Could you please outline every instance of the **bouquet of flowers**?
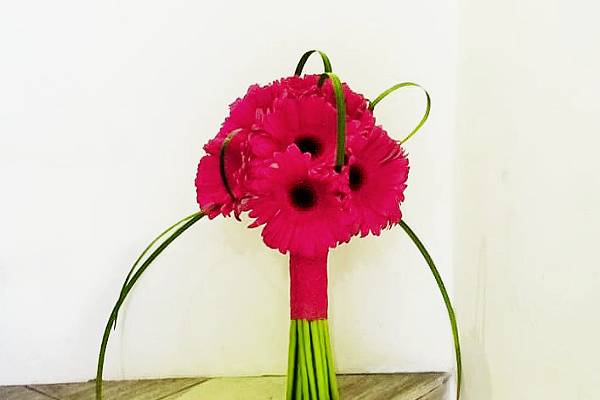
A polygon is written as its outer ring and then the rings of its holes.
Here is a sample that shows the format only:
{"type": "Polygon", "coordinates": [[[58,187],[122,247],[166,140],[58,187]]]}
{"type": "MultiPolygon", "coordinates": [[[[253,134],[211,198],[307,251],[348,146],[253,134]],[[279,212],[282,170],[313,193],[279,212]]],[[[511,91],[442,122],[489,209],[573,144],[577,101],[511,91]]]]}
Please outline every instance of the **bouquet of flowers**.
{"type": "Polygon", "coordinates": [[[373,112],[376,105],[388,95],[400,88],[419,85],[409,82],[394,85],[371,101],[350,89],[333,71],[328,57],[322,51],[312,50],[302,56],[293,76],[282,78],[264,86],[252,85],[244,96],[234,102],[217,135],[204,146],[206,153],[200,160],[195,181],[200,210],[176,223],[161,234],[144,250],[129,272],[106,326],[101,345],[96,382],[97,400],[102,397],[102,375],[106,346],[111,329],[115,326],[119,310],[134,284],[157,256],[183,232],[203,217],[234,216],[238,221],[245,211],[252,220],[251,228],[262,227],[262,238],[267,246],[289,256],[290,284],[290,328],[286,399],[339,399],[328,325],[327,262],[329,250],[358,236],[380,235],[382,231],[400,225],[422,253],[433,274],[444,299],[452,327],[457,363],[457,399],[460,393],[461,369],[459,340],[454,312],[441,277],[423,244],[403,220],[400,206],[403,200],[409,171],[409,162],[401,145],[414,135],[428,119],[431,101],[426,90],[427,110],[418,125],[401,141],[393,140],[375,120],[373,112]],[[304,65],[312,54],[320,54],[325,72],[317,75],[302,75],[304,65]]]}

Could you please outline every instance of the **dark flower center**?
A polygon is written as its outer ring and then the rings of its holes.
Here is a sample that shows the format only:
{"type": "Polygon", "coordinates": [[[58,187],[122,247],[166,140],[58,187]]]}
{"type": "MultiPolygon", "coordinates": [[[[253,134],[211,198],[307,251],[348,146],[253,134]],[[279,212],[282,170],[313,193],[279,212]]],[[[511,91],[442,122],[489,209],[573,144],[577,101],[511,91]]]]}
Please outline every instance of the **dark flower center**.
{"type": "Polygon", "coordinates": [[[349,171],[349,185],[351,190],[355,191],[359,189],[361,189],[360,188],[364,182],[364,176],[362,168],[356,165],[351,165],[349,171]]]}
{"type": "Polygon", "coordinates": [[[316,193],[313,187],[308,183],[304,182],[300,182],[291,187],[289,194],[292,204],[297,208],[301,210],[308,210],[314,207],[316,203],[317,199],[316,193]]]}
{"type": "Polygon", "coordinates": [[[294,142],[298,147],[302,153],[310,153],[312,157],[317,156],[321,153],[322,147],[320,142],[317,138],[310,136],[300,136],[294,142]]]}

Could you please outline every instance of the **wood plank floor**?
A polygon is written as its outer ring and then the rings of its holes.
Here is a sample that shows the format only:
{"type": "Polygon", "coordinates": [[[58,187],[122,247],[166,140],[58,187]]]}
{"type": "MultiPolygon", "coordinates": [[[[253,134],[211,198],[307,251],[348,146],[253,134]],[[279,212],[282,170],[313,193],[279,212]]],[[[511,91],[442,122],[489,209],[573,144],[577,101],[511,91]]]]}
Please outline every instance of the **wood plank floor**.
{"type": "MultiPolygon", "coordinates": [[[[224,378],[197,378],[121,381],[107,381],[104,386],[104,400],[124,399],[133,400],[253,400],[283,399],[285,390],[285,377],[270,377],[224,378]]],[[[447,389],[449,375],[442,373],[417,373],[413,374],[376,374],[338,375],[341,399],[348,400],[443,400],[447,389]]],[[[17,386],[0,386],[0,400],[94,400],[94,382],[79,383],[17,386]]]]}

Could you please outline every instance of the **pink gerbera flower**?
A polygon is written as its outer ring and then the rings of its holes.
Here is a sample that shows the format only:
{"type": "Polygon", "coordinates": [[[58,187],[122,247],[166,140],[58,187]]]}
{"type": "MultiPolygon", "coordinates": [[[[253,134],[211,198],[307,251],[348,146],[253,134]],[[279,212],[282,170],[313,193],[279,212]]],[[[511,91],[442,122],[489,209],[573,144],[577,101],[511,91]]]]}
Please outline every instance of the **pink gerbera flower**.
{"type": "Polygon", "coordinates": [[[209,154],[202,158],[198,166],[196,179],[197,201],[211,219],[220,214],[228,217],[233,210],[237,214],[243,210],[243,202],[247,194],[245,182],[248,171],[248,149],[247,140],[248,134],[260,124],[264,115],[272,107],[274,100],[279,93],[279,84],[275,83],[267,86],[251,85],[244,97],[238,99],[230,105],[230,114],[226,119],[217,135],[205,145],[204,150],[209,154]],[[224,166],[229,188],[224,185],[220,169],[220,152],[226,138],[232,134],[234,135],[228,145],[226,153],[224,166]]]}
{"type": "Polygon", "coordinates": [[[210,154],[218,155],[224,140],[232,131],[237,130],[246,135],[251,131],[260,125],[265,114],[271,109],[276,98],[281,95],[280,85],[277,81],[271,84],[264,86],[254,85],[250,86],[245,96],[239,98],[230,105],[230,113],[223,123],[215,138],[210,140],[204,148],[210,154]]]}
{"type": "Polygon", "coordinates": [[[247,165],[245,158],[247,143],[244,133],[238,133],[229,141],[225,155],[223,165],[228,186],[225,186],[221,175],[220,154],[207,154],[199,161],[195,183],[198,203],[211,219],[220,214],[228,217],[233,210],[237,216],[243,209],[247,191],[246,186],[247,165]]]}
{"type": "Polygon", "coordinates": [[[302,76],[292,76],[280,79],[281,84],[280,88],[282,92],[284,92],[286,97],[297,98],[308,96],[321,95],[321,92],[317,85],[318,81],[319,75],[306,75],[302,76]]]}
{"type": "MultiPolygon", "coordinates": [[[[345,99],[347,118],[352,121],[363,121],[363,123],[369,122],[372,125],[374,125],[374,117],[372,111],[368,109],[368,104],[364,96],[351,90],[346,83],[342,83],[342,87],[345,99]]],[[[324,84],[322,88],[322,94],[331,104],[335,105],[335,94],[331,80],[328,79],[324,84]]]]}
{"type": "Polygon", "coordinates": [[[336,109],[323,98],[312,96],[298,99],[288,98],[277,100],[272,111],[264,118],[262,130],[254,133],[250,137],[250,145],[253,156],[259,159],[271,159],[274,153],[285,151],[290,144],[295,144],[302,153],[309,153],[312,160],[316,162],[325,161],[329,163],[333,163],[336,149],[337,119],[336,109]]]}
{"type": "Polygon", "coordinates": [[[334,247],[339,243],[348,241],[355,229],[350,223],[344,207],[345,195],[340,175],[330,169],[318,171],[314,169],[310,154],[301,152],[296,145],[292,144],[283,153],[275,153],[273,161],[270,165],[259,168],[253,183],[254,197],[249,201],[250,217],[256,218],[250,227],[256,227],[265,224],[262,234],[265,243],[270,247],[278,250],[283,253],[289,252],[302,254],[306,256],[315,255],[334,247]]]}
{"type": "MultiPolygon", "coordinates": [[[[299,98],[305,96],[315,96],[323,97],[326,101],[335,106],[335,95],[331,81],[328,79],[324,81],[322,87],[318,87],[318,83],[320,75],[306,75],[302,77],[296,76],[281,79],[280,91],[285,91],[287,96],[295,98],[299,98]]],[[[369,120],[374,120],[372,111],[368,109],[368,104],[364,96],[351,90],[347,84],[343,83],[342,86],[346,104],[346,112],[348,120],[353,121],[361,121],[366,122],[369,120]]]]}
{"type": "Polygon", "coordinates": [[[360,235],[364,237],[370,232],[378,236],[382,229],[400,221],[402,217],[400,204],[404,199],[404,191],[409,170],[408,161],[401,147],[393,140],[387,134],[382,128],[377,126],[365,137],[358,135],[351,138],[349,144],[351,154],[348,164],[344,169],[347,176],[350,191],[349,202],[351,212],[358,222],[360,235]]]}

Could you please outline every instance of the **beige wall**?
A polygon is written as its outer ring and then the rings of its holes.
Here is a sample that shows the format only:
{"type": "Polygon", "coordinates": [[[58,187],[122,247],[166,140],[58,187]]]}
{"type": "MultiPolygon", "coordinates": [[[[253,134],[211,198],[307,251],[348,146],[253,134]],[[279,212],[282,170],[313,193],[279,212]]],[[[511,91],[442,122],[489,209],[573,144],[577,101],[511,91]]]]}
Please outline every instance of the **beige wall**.
{"type": "Polygon", "coordinates": [[[598,399],[600,395],[600,311],[600,262],[598,256],[600,233],[600,153],[600,5],[591,1],[543,1],[539,0],[499,1],[461,0],[459,10],[459,98],[457,138],[455,271],[457,306],[461,323],[465,362],[465,400],[529,400],[598,399]]]}

